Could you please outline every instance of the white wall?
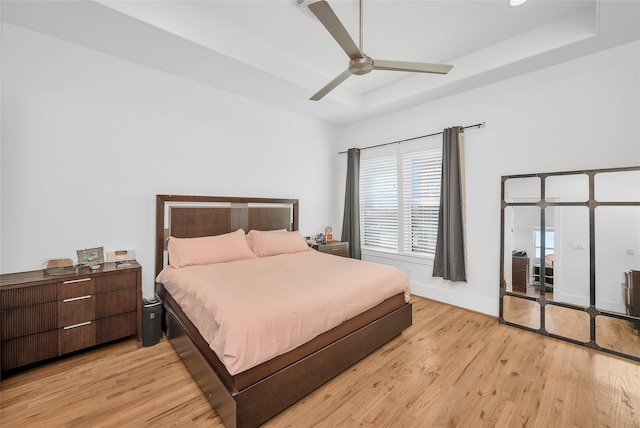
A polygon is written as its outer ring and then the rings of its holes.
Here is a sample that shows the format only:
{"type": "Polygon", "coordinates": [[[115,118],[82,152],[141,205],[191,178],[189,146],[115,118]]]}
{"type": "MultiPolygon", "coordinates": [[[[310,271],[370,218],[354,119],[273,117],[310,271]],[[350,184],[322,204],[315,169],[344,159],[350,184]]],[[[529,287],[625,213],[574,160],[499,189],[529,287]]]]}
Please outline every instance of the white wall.
{"type": "MultiPolygon", "coordinates": [[[[640,270],[640,207],[636,206],[618,207],[603,206],[596,208],[595,215],[596,250],[596,282],[598,289],[605,288],[605,290],[596,294],[596,307],[618,312],[625,313],[625,308],[622,291],[622,284],[626,281],[622,273],[632,270],[640,270]]],[[[640,186],[640,182],[635,181],[636,186],[640,186]]],[[[637,192],[640,187],[636,187],[637,192]]]]}
{"type": "MultiPolygon", "coordinates": [[[[555,207],[557,226],[555,230],[554,292],[553,296],[554,300],[588,307],[590,303],[590,274],[589,265],[590,261],[589,224],[589,210],[585,206],[567,207],[555,207]]],[[[597,295],[604,295],[610,287],[604,283],[596,283],[597,295]]],[[[606,244],[606,238],[596,237],[596,249],[601,245],[606,244]]],[[[624,271],[620,271],[615,278],[618,282],[624,271]]],[[[595,263],[599,263],[598,256],[595,263]]]]}
{"type": "Polygon", "coordinates": [[[331,170],[309,166],[330,164],[332,160],[334,128],[323,123],[225,93],[196,83],[11,25],[3,23],[2,30],[1,263],[1,273],[39,269],[47,259],[65,257],[76,259],[76,250],[101,246],[107,251],[132,247],[143,267],[144,295],[153,293],[155,205],[155,194],[190,194],[234,196],[300,198],[300,230],[305,234],[316,234],[331,222],[331,170]]]}
{"type": "MultiPolygon", "coordinates": [[[[342,129],[338,148],[361,147],[422,135],[456,125],[468,125],[486,121],[486,128],[466,130],[468,283],[452,283],[431,277],[431,266],[369,256],[365,259],[391,262],[411,276],[413,293],[493,315],[498,313],[500,210],[500,177],[504,175],[640,165],[640,42],[635,42],[593,55],[426,104],[342,129]]],[[[334,154],[337,166],[333,201],[340,204],[344,196],[345,155],[334,154]]],[[[336,205],[333,224],[341,225],[341,205],[336,205]]]]}

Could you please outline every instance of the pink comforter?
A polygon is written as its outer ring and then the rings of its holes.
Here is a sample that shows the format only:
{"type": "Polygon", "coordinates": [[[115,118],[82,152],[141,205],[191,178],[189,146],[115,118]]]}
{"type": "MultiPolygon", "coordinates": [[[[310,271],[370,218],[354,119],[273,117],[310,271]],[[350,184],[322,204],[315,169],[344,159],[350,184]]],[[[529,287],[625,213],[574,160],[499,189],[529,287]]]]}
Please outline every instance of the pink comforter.
{"type": "Polygon", "coordinates": [[[165,286],[232,375],[239,373],[295,348],[347,320],[397,294],[402,293],[409,302],[410,288],[408,277],[393,267],[325,254],[312,250],[303,252],[214,264],[179,268],[167,267],[157,276],[157,281],[165,286]]]}

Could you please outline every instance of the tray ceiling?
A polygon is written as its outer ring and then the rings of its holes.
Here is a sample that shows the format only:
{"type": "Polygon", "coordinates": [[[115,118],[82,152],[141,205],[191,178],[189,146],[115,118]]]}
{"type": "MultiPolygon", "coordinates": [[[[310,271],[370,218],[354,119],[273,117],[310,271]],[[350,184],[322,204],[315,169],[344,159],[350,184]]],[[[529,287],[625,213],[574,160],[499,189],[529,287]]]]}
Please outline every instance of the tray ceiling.
{"type": "MultiPolygon", "coordinates": [[[[640,39],[640,1],[578,0],[530,0],[522,6],[512,7],[507,0],[441,1],[391,1],[365,0],[363,18],[363,49],[369,56],[392,60],[454,64],[454,68],[447,76],[375,70],[368,75],[351,77],[319,102],[309,101],[310,96],[347,68],[348,58],[322,25],[305,7],[292,0],[228,1],[155,1],[2,1],[2,21],[11,23],[265,103],[338,125],[353,123],[546,67],[640,39]]],[[[354,0],[328,0],[354,40],[358,41],[358,2],[354,0]]]]}

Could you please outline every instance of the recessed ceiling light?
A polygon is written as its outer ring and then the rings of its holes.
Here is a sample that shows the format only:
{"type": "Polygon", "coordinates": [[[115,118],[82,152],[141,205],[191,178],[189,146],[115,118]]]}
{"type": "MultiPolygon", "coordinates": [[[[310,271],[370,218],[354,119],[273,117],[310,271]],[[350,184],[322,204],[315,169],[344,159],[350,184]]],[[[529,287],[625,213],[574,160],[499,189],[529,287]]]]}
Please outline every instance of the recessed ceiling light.
{"type": "Polygon", "coordinates": [[[519,6],[525,3],[528,0],[510,0],[510,5],[513,6],[519,6]]]}

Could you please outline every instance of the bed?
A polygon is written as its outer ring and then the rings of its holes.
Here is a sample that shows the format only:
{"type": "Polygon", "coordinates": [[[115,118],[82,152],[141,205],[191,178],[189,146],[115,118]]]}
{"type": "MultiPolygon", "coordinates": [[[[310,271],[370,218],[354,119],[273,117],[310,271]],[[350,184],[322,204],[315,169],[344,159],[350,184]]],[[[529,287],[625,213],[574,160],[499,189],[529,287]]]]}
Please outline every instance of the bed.
{"type": "MultiPolygon", "coordinates": [[[[344,263],[360,266],[363,262],[318,253],[310,249],[292,254],[271,254],[255,260],[235,260],[215,266],[200,266],[175,269],[170,266],[167,243],[175,242],[192,241],[184,238],[218,239],[236,235],[240,229],[258,237],[274,236],[261,231],[273,231],[282,237],[298,229],[298,199],[289,199],[156,195],[156,275],[167,283],[157,282],[156,291],[164,307],[163,325],[167,337],[227,427],[252,427],[260,425],[395,337],[412,324],[412,313],[407,291],[397,292],[396,288],[389,286],[390,295],[374,305],[350,314],[342,321],[336,316],[335,325],[325,331],[312,333],[308,340],[301,333],[298,343],[292,340],[284,351],[275,355],[240,362],[227,358],[235,353],[214,349],[214,338],[220,331],[208,331],[202,320],[194,315],[192,305],[184,303],[184,294],[168,273],[186,273],[204,271],[222,281],[226,274],[217,270],[210,273],[209,269],[231,270],[231,266],[242,266],[238,272],[255,269],[262,274],[265,265],[274,266],[281,271],[289,270],[276,263],[288,263],[297,269],[308,269],[304,263],[318,263],[325,271],[330,264],[338,266],[335,274],[303,276],[305,282],[314,283],[312,290],[343,288],[337,281],[344,263]],[[325,281],[325,286],[319,287],[317,281],[325,281]]],[[[212,324],[241,327],[251,333],[254,329],[239,322],[248,318],[230,304],[219,301],[235,321],[218,322],[218,311],[212,318],[212,324]]],[[[265,289],[276,281],[264,276],[259,286],[265,289]]],[[[359,274],[351,277],[355,286],[359,274]]],[[[301,278],[299,270],[290,274],[301,278]]],[[[231,300],[245,300],[236,295],[231,300]]],[[[234,346],[236,350],[243,351],[242,347],[234,346]]],[[[385,288],[382,283],[375,288],[385,288]]]]}

